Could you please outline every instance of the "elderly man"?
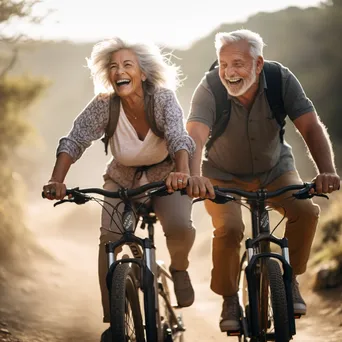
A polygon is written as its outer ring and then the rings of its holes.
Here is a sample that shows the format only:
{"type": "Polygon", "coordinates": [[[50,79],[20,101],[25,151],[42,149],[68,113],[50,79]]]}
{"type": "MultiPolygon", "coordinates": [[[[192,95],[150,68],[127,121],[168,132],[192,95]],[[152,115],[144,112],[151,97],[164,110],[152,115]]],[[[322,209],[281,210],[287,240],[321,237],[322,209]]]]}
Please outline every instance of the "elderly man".
{"type": "MultiPolygon", "coordinates": [[[[320,120],[311,101],[307,97],[300,83],[291,71],[279,63],[264,61],[263,54],[263,41],[259,34],[246,30],[239,30],[234,32],[217,34],[215,44],[218,60],[218,66],[203,78],[193,94],[187,128],[197,147],[195,155],[192,160],[190,185],[188,189],[189,195],[195,197],[214,196],[212,185],[238,188],[250,191],[265,187],[270,191],[287,185],[303,183],[296,169],[291,147],[283,140],[285,114],[290,118],[304,139],[317,168],[316,187],[317,192],[330,193],[339,188],[340,178],[336,173],[332,148],[326,129],[320,120]],[[206,143],[205,158],[202,163],[202,150],[206,143]]],[[[237,298],[240,245],[243,238],[244,226],[241,215],[241,207],[236,203],[219,205],[207,200],[205,206],[212,219],[214,228],[213,247],[213,265],[211,285],[212,290],[223,297],[223,307],[220,322],[221,331],[239,330],[239,306],[237,298]]],[[[310,200],[302,201],[289,200],[286,195],[272,200],[274,209],[283,212],[278,203],[284,208],[287,220],[285,235],[289,242],[290,258],[294,273],[293,286],[294,312],[300,314],[306,314],[306,305],[299,291],[298,283],[295,276],[305,272],[319,216],[319,207],[310,200]]]]}

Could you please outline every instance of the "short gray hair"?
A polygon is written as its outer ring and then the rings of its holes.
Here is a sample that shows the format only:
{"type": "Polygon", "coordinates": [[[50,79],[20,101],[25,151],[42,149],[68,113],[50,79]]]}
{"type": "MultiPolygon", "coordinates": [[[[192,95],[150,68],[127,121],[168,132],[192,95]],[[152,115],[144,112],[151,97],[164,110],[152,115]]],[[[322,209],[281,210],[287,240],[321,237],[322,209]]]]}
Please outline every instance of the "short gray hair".
{"type": "Polygon", "coordinates": [[[128,49],[136,54],[140,68],[146,76],[145,87],[148,94],[154,94],[159,88],[163,87],[175,90],[180,83],[179,77],[181,69],[170,62],[170,54],[162,54],[160,49],[156,45],[152,43],[131,42],[125,41],[115,36],[114,38],[106,39],[94,45],[90,58],[86,60],[91,73],[95,89],[95,93],[104,92],[112,93],[114,91],[109,79],[109,64],[113,53],[123,49],[128,49]]]}
{"type": "Polygon", "coordinates": [[[264,42],[262,38],[259,34],[249,30],[245,29],[240,29],[242,30],[238,30],[230,32],[220,32],[216,34],[215,39],[215,46],[217,55],[219,55],[220,49],[225,45],[235,42],[243,40],[247,41],[250,46],[250,51],[251,55],[255,60],[259,56],[263,56],[263,48],[266,44],[264,42]]]}

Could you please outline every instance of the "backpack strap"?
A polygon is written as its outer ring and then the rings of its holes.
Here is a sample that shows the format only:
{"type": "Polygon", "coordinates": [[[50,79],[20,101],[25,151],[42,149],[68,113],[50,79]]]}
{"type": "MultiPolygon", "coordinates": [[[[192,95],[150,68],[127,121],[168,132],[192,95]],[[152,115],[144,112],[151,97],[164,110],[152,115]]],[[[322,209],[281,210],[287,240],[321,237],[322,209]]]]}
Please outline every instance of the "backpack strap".
{"type": "MultiPolygon", "coordinates": [[[[215,99],[216,111],[216,116],[215,121],[211,129],[210,135],[208,140],[206,144],[206,155],[216,139],[223,133],[228,123],[230,118],[230,114],[231,102],[228,98],[227,91],[219,78],[218,69],[216,66],[214,69],[206,74],[206,79],[215,99]]],[[[216,65],[214,63],[212,66],[216,65]]]]}
{"type": "Polygon", "coordinates": [[[164,139],[164,134],[162,131],[161,132],[157,126],[154,114],[154,95],[150,95],[146,94],[144,96],[144,105],[146,116],[147,121],[153,133],[160,138],[164,139]]]}
{"type": "Polygon", "coordinates": [[[283,144],[284,141],[284,135],[285,131],[284,127],[286,123],[285,119],[287,115],[284,104],[282,93],[282,80],[281,67],[278,63],[271,61],[265,61],[264,66],[264,71],[267,85],[266,92],[266,96],[271,110],[273,114],[273,116],[276,120],[280,128],[280,139],[283,144]]]}
{"type": "Polygon", "coordinates": [[[105,132],[104,137],[101,139],[105,146],[105,153],[107,156],[108,152],[108,148],[109,140],[114,134],[118,122],[120,111],[120,98],[114,94],[110,96],[109,109],[109,118],[107,126],[105,132]]]}
{"type": "Polygon", "coordinates": [[[209,70],[209,72],[217,68],[218,66],[218,60],[216,59],[210,67],[209,70]]]}

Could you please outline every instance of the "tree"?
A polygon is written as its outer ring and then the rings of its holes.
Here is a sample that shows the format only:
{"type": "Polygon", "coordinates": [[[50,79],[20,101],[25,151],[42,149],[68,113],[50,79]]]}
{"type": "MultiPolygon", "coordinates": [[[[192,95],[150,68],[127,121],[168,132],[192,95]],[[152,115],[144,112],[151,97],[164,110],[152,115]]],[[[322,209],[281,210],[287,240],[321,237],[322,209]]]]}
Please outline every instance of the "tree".
{"type": "MultiPolygon", "coordinates": [[[[8,74],[15,63],[19,44],[26,37],[20,34],[16,35],[11,35],[0,34],[1,53],[0,58],[1,62],[0,77],[0,113],[1,117],[0,124],[0,237],[0,271],[8,270],[12,271],[18,269],[23,261],[27,262],[28,255],[39,249],[35,244],[31,235],[23,223],[20,198],[16,193],[19,184],[14,162],[15,152],[24,140],[30,128],[24,114],[26,109],[36,100],[45,86],[44,82],[38,79],[16,78],[8,74]]],[[[27,19],[38,23],[41,18],[32,17],[32,8],[41,1],[36,0],[28,1],[20,1],[0,0],[0,25],[3,27],[13,19],[27,19]]]]}

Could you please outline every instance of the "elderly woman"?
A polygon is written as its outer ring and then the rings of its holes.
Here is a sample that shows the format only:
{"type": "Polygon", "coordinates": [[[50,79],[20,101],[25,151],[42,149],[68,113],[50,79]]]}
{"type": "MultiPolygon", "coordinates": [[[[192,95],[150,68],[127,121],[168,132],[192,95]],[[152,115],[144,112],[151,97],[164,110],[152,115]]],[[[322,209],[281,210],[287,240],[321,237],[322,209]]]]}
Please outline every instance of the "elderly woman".
{"type": "MultiPolygon", "coordinates": [[[[72,128],[68,135],[60,139],[57,151],[57,159],[50,179],[43,188],[47,199],[62,199],[66,193],[66,187],[63,183],[66,175],[72,163],[76,162],[90,145],[105,134],[105,142],[110,148],[113,157],[108,164],[104,178],[104,189],[114,191],[121,187],[131,188],[152,181],[165,180],[170,192],[186,186],[189,175],[189,158],[195,150],[195,144],[184,129],[183,112],[174,93],[177,77],[177,68],[169,64],[156,46],[145,44],[131,44],[116,37],[96,44],[88,61],[88,65],[92,73],[95,89],[103,88],[102,92],[97,94],[75,120],[72,128]],[[109,126],[114,130],[111,137],[109,126]]],[[[181,196],[178,191],[170,196],[153,198],[154,209],[162,225],[171,259],[170,269],[174,282],[174,289],[179,306],[190,306],[194,300],[194,293],[187,270],[189,264],[188,256],[195,238],[195,231],[191,219],[191,199],[187,196],[181,196]]],[[[118,240],[116,224],[105,211],[108,207],[102,210],[102,221],[99,250],[99,276],[104,314],[104,322],[109,322],[109,303],[105,280],[107,269],[104,245],[108,241],[118,240]]],[[[117,200],[105,198],[115,207],[117,200]]]]}

